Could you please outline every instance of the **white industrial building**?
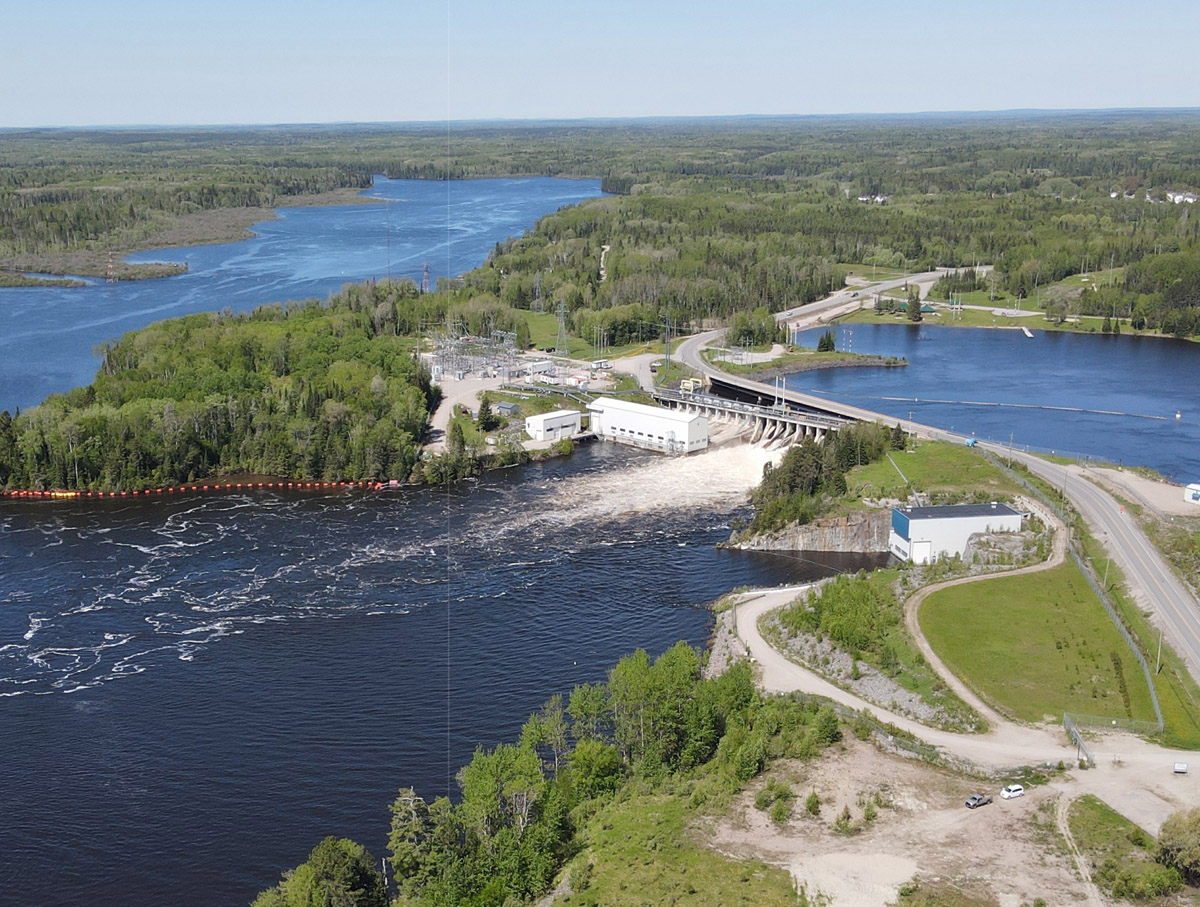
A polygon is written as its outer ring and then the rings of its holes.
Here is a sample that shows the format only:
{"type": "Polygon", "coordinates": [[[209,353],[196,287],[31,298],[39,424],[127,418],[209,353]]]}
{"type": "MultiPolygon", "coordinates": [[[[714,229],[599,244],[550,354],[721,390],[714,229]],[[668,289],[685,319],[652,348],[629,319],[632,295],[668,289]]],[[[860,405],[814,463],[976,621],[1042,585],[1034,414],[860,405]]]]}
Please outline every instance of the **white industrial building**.
{"type": "Polygon", "coordinates": [[[579,411],[566,409],[528,416],[525,420],[525,429],[532,439],[538,441],[548,440],[553,441],[570,437],[580,432],[582,415],[579,411]]]}
{"type": "Polygon", "coordinates": [[[947,556],[961,555],[966,549],[970,536],[977,533],[1021,531],[1022,514],[1005,504],[991,501],[991,503],[897,508],[893,510],[889,546],[892,554],[916,564],[926,564],[947,556]]]}
{"type": "Polygon", "coordinates": [[[616,441],[640,447],[678,454],[685,454],[705,449],[708,445],[708,418],[702,414],[645,405],[614,398],[601,397],[588,404],[591,429],[599,439],[616,441]]]}
{"type": "Polygon", "coordinates": [[[1191,503],[1200,505],[1200,484],[1193,483],[1184,487],[1184,501],[1191,503]]]}

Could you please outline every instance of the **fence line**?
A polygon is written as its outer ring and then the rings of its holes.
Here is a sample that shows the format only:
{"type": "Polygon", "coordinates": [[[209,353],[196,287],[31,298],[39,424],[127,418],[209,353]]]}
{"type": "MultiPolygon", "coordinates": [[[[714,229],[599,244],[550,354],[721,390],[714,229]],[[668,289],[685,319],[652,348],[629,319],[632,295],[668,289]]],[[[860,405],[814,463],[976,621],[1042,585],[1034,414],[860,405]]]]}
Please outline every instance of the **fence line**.
{"type": "Polygon", "coordinates": [[[1112,729],[1118,728],[1144,734],[1157,733],[1157,727],[1154,722],[1131,719],[1114,718],[1110,716],[1095,716],[1076,713],[1067,713],[1070,717],[1073,723],[1077,726],[1112,729]]]}
{"type": "Polygon", "coordinates": [[[1072,741],[1076,745],[1077,753],[1082,753],[1083,758],[1081,760],[1092,766],[1096,764],[1093,756],[1087,744],[1077,726],[1073,720],[1070,713],[1064,713],[1063,718],[1063,726],[1072,741]]]}

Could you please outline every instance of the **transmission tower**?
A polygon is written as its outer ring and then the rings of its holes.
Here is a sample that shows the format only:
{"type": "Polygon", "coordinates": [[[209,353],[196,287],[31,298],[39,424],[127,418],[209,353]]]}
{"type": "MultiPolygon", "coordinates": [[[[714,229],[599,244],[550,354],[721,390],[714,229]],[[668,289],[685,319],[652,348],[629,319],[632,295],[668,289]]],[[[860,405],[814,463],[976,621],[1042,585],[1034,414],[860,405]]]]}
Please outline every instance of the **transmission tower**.
{"type": "Polygon", "coordinates": [[[566,324],[566,309],[565,302],[560,301],[557,308],[558,332],[555,352],[557,356],[564,358],[569,357],[569,347],[566,324]]]}
{"type": "Polygon", "coordinates": [[[106,278],[106,283],[115,283],[117,279],[115,271],[115,267],[114,252],[110,250],[107,257],[106,278]]]}
{"type": "Polygon", "coordinates": [[[425,260],[423,274],[421,285],[421,293],[430,293],[430,277],[429,262],[425,260]]]}

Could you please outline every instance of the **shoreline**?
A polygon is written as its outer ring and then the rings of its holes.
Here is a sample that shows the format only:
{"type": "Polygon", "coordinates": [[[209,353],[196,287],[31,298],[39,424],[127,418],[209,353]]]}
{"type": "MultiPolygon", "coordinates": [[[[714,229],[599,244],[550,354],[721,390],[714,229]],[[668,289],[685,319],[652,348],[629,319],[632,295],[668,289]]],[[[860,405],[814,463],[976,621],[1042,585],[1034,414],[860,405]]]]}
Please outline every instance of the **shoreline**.
{"type": "MultiPolygon", "coordinates": [[[[1180,337],[1158,331],[1136,330],[1125,324],[1119,332],[1105,334],[1099,329],[1068,321],[1058,325],[1049,324],[1044,317],[1044,311],[1028,312],[1029,316],[1043,316],[1037,324],[1004,323],[980,324],[926,320],[914,324],[921,329],[925,327],[1001,331],[1019,331],[1023,329],[1052,333],[1117,337],[1152,338],[1184,341],[1191,343],[1200,343],[1200,335],[1180,337]]],[[[913,324],[902,319],[896,321],[856,319],[861,309],[832,320],[832,324],[851,326],[860,325],[876,326],[894,324],[903,326],[913,324]]],[[[1083,316],[1099,319],[1103,316],[1083,316]]]]}
{"type": "MultiPolygon", "coordinates": [[[[280,219],[277,209],[303,207],[334,207],[381,203],[385,200],[362,195],[366,189],[347,188],[301,196],[287,196],[270,206],[209,209],[178,216],[140,241],[114,244],[112,248],[114,275],[118,281],[157,279],[185,273],[188,265],[171,262],[129,262],[124,259],[130,255],[159,250],[239,242],[254,237],[253,225],[280,219]]],[[[35,273],[49,276],[72,275],[102,279],[107,276],[109,250],[76,249],[67,251],[38,253],[0,258],[0,273],[16,274],[35,273]]],[[[30,277],[30,283],[21,283],[16,286],[62,286],[30,277]]]]}

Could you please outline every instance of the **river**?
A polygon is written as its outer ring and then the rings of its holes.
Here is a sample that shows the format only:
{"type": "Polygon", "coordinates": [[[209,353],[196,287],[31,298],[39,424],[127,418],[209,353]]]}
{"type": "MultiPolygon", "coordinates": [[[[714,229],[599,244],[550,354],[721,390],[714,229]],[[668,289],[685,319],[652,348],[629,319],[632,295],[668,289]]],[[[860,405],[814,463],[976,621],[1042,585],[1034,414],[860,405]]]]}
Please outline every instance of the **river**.
{"type": "Polygon", "coordinates": [[[454,181],[389,180],[379,175],[365,195],[386,201],[351,206],[279,208],[278,219],[255,224],[253,237],[241,242],[148,251],[129,256],[130,261],[187,262],[188,273],[161,279],[113,283],[91,280],[89,286],[0,288],[0,409],[28,408],[52,394],[90,383],[99,364],[92,352],[97,345],[157,320],[201,311],[245,311],[267,302],[325,297],[349,282],[390,275],[421,281],[428,261],[432,286],[440,276],[455,276],[480,264],[498,241],[522,234],[543,215],[601,194],[598,181],[539,178],[454,181]]]}
{"type": "Polygon", "coordinates": [[[325,494],[265,492],[177,500],[0,505],[0,849],[0,905],[243,905],[327,834],[350,835],[382,856],[389,820],[387,808],[399,787],[411,784],[429,798],[453,790],[451,776],[477,746],[514,740],[525,717],[550,695],[602,677],[620,656],[640,646],[658,653],[679,638],[703,646],[711,625],[706,603],[738,585],[779,584],[879,562],[877,558],[834,556],[815,560],[716,549],[761,473],[764,453],[744,446],[679,461],[597,443],[567,458],[495,473],[461,488],[325,494]]]}
{"type": "MultiPolygon", "coordinates": [[[[1032,338],[1017,330],[957,328],[948,325],[868,324],[842,325],[835,329],[838,350],[907,358],[909,365],[903,368],[846,368],[796,374],[786,378],[788,387],[924,424],[1038,451],[1091,457],[1118,464],[1147,466],[1182,484],[1200,480],[1200,344],[1176,339],[1037,330],[1036,322],[1030,322],[1032,338]]],[[[799,343],[815,348],[823,329],[801,333],[799,343]]]]}

